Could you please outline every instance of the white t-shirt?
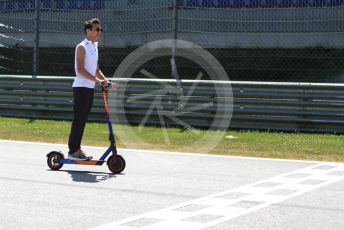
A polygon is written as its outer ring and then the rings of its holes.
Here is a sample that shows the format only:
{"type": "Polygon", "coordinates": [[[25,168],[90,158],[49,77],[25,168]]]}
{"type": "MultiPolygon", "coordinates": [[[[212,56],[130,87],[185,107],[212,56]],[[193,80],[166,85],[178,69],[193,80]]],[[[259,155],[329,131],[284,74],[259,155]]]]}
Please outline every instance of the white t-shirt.
{"type": "Polygon", "coordinates": [[[82,42],[78,44],[75,50],[75,64],[74,64],[76,76],[73,83],[73,87],[78,87],[95,88],[95,82],[88,79],[82,75],[77,71],[77,60],[76,56],[78,46],[83,46],[86,52],[85,54],[84,63],[84,67],[93,77],[94,75],[95,77],[98,64],[98,42],[92,43],[92,41],[91,41],[86,38],[82,42]]]}

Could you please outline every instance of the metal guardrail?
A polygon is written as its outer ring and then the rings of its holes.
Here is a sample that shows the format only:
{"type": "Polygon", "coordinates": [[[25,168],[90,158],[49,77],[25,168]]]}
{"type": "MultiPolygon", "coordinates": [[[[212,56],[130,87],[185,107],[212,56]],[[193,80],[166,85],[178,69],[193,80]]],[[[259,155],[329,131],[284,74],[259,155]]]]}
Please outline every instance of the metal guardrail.
{"type": "MultiPolygon", "coordinates": [[[[165,126],[183,125],[198,128],[209,128],[213,123],[214,117],[222,114],[231,121],[229,127],[231,129],[247,129],[318,132],[344,133],[344,84],[285,83],[241,82],[199,81],[187,80],[183,81],[184,92],[193,92],[180,97],[172,90],[176,82],[172,80],[132,79],[111,79],[118,84],[118,91],[110,96],[110,106],[112,114],[121,115],[115,118],[115,122],[122,123],[141,124],[144,120],[147,125],[162,125],[158,115],[164,115],[170,118],[173,113],[182,123],[169,119],[165,119],[165,126]],[[151,105],[158,96],[160,108],[152,110],[151,105]],[[186,102],[183,108],[179,108],[181,98],[186,102]],[[228,98],[228,91],[233,91],[233,98],[228,98]],[[233,108],[227,104],[233,99],[233,108]],[[233,111],[232,119],[229,115],[233,111]],[[216,90],[220,86],[222,90],[216,90]]],[[[0,116],[48,119],[55,119],[72,120],[72,77],[39,77],[34,79],[30,76],[0,76],[0,116]]],[[[94,104],[89,120],[96,121],[101,121],[105,119],[104,114],[103,102],[100,93],[100,88],[96,88],[96,92],[94,104]]],[[[216,130],[228,127],[215,126],[216,130]]]]}

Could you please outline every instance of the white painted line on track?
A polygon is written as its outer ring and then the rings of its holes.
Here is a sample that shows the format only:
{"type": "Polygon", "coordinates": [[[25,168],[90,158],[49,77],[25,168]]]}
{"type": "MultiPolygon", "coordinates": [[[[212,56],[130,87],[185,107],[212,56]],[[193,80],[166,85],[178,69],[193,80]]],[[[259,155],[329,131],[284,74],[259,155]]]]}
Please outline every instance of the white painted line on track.
{"type": "MultiPolygon", "coordinates": [[[[151,150],[132,149],[122,148],[118,148],[119,151],[132,152],[152,153],[165,154],[175,155],[190,156],[211,157],[216,158],[242,159],[246,159],[262,161],[279,161],[284,162],[307,163],[334,163],[332,162],[321,161],[303,160],[286,159],[274,158],[264,158],[258,157],[236,156],[222,155],[212,154],[202,153],[180,152],[167,151],[151,150]]],[[[8,140],[4,140],[0,139],[0,144],[3,143],[11,143],[39,145],[51,146],[56,147],[62,147],[67,148],[67,144],[56,144],[52,143],[34,142],[24,141],[8,140]]],[[[96,149],[103,150],[108,148],[108,146],[101,147],[97,146],[82,146],[85,148],[91,148],[96,149]]],[[[52,149],[51,151],[55,150],[55,151],[59,149],[52,149]]]]}
{"type": "Polygon", "coordinates": [[[105,230],[109,229],[124,230],[176,230],[198,230],[210,227],[252,212],[300,195],[344,179],[344,164],[340,163],[320,163],[311,166],[293,171],[288,173],[240,187],[194,200],[170,207],[124,219],[119,221],[94,228],[91,230],[105,230]]]}

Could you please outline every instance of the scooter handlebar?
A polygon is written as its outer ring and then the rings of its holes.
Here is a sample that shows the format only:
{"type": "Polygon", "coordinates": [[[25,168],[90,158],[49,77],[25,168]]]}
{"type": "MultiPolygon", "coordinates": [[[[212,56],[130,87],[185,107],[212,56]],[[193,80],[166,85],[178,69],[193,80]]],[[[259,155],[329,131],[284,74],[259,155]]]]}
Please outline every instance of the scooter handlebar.
{"type": "Polygon", "coordinates": [[[115,84],[111,82],[109,82],[107,86],[100,86],[102,87],[102,91],[107,91],[115,87],[115,84]]]}

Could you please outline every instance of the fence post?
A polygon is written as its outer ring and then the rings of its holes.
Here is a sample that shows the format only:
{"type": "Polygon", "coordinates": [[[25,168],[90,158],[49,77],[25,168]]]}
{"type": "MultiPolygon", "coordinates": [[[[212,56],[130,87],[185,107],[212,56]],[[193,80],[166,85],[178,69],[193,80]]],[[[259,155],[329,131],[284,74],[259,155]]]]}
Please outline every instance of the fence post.
{"type": "Polygon", "coordinates": [[[178,38],[178,12],[179,4],[179,0],[174,0],[173,15],[174,22],[173,29],[174,34],[173,35],[175,40],[179,39],[178,38]]]}
{"type": "Polygon", "coordinates": [[[178,20],[179,20],[178,16],[179,2],[181,0],[174,0],[173,9],[173,43],[171,53],[171,61],[170,59],[171,65],[171,73],[172,77],[176,80],[177,92],[174,93],[176,93],[180,103],[178,105],[178,109],[182,108],[183,106],[183,104],[181,102],[181,97],[183,96],[183,92],[182,83],[178,73],[175,59],[176,55],[176,50],[178,35],[178,20]]]}
{"type": "Polygon", "coordinates": [[[34,45],[33,60],[33,64],[32,77],[35,78],[37,77],[39,64],[39,30],[40,12],[40,0],[35,0],[35,7],[34,26],[34,45]]]}
{"type": "MultiPolygon", "coordinates": [[[[176,43],[177,38],[178,40],[178,8],[179,6],[178,1],[180,0],[174,0],[173,5],[173,27],[172,25],[173,35],[174,43],[173,45],[171,58],[174,62],[175,61],[176,43]]],[[[174,75],[174,73],[171,74],[174,75]]]]}

